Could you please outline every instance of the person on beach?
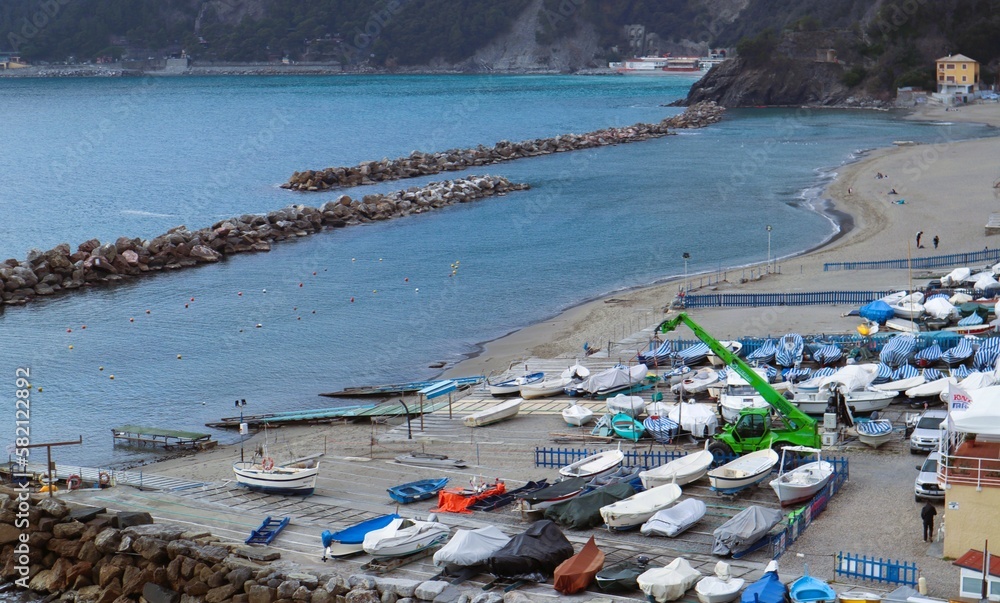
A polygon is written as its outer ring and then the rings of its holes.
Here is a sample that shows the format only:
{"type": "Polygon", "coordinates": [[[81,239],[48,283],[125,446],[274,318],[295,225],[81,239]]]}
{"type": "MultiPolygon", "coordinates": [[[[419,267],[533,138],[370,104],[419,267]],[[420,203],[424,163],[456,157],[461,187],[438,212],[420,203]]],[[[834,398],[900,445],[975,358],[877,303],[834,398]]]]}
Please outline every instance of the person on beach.
{"type": "Polygon", "coordinates": [[[934,249],[937,249],[939,244],[939,236],[935,235],[932,241],[934,249]]]}
{"type": "Polygon", "coordinates": [[[921,231],[916,232],[916,247],[918,248],[922,248],[921,241],[923,233],[922,229],[921,231]]]}
{"type": "Polygon", "coordinates": [[[928,501],[922,509],[921,512],[921,516],[923,523],[923,538],[925,542],[929,542],[933,541],[933,527],[934,517],[937,513],[936,509],[932,503],[928,501]]]}

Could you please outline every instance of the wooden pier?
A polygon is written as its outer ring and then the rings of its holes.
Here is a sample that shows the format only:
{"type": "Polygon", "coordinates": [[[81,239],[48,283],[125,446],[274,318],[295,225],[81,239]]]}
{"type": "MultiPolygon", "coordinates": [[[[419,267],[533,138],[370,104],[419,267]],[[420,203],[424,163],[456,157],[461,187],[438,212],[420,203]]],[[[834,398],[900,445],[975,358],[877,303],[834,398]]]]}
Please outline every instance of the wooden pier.
{"type": "Polygon", "coordinates": [[[121,444],[135,446],[151,446],[163,448],[167,450],[184,449],[206,450],[217,446],[217,441],[212,441],[210,434],[131,425],[126,425],[118,427],[113,427],[112,431],[114,444],[121,444]]]}

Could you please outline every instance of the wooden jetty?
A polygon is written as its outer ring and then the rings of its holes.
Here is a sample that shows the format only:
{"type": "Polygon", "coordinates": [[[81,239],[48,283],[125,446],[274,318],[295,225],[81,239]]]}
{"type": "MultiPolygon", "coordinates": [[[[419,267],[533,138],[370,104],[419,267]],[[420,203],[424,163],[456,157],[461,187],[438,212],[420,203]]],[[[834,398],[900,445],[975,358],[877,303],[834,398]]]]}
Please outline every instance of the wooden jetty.
{"type": "MultiPolygon", "coordinates": [[[[414,394],[440,381],[417,381],[404,383],[382,385],[350,387],[343,390],[318,394],[327,397],[345,397],[349,398],[360,397],[382,397],[405,394],[414,394]]],[[[484,376],[474,376],[450,379],[455,382],[459,391],[464,390],[480,383],[484,380],[484,376]]]]}
{"type": "Polygon", "coordinates": [[[190,449],[203,450],[215,447],[218,442],[211,440],[210,434],[132,425],[126,425],[112,428],[113,440],[115,444],[123,444],[135,446],[152,446],[161,447],[167,450],[180,449],[190,449]]]}

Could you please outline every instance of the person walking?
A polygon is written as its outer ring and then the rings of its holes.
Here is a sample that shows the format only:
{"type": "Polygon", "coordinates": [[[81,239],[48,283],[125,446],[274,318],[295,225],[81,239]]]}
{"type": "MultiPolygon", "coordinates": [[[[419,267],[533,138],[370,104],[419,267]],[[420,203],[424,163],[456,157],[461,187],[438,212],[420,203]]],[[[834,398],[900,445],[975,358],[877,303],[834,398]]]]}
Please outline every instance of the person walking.
{"type": "Polygon", "coordinates": [[[921,231],[916,232],[916,246],[917,248],[921,248],[921,241],[923,233],[922,229],[921,231]]]}
{"type": "Polygon", "coordinates": [[[922,509],[921,512],[921,516],[923,523],[923,538],[925,542],[933,542],[933,528],[934,518],[937,513],[936,509],[932,503],[928,501],[922,509]]]}
{"type": "Polygon", "coordinates": [[[937,249],[939,244],[939,236],[935,235],[932,241],[933,243],[934,249],[937,249]]]}

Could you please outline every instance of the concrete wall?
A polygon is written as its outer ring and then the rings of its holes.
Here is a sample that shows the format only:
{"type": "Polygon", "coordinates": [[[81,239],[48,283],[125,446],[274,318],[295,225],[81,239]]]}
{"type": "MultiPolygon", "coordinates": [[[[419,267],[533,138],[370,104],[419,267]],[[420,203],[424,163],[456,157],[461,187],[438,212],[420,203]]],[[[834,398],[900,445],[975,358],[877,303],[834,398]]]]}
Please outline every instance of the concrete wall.
{"type": "Polygon", "coordinates": [[[944,515],[945,525],[944,556],[950,558],[958,558],[970,549],[982,550],[986,539],[1000,543],[1000,488],[985,487],[979,492],[974,486],[953,485],[946,490],[944,515]]]}

